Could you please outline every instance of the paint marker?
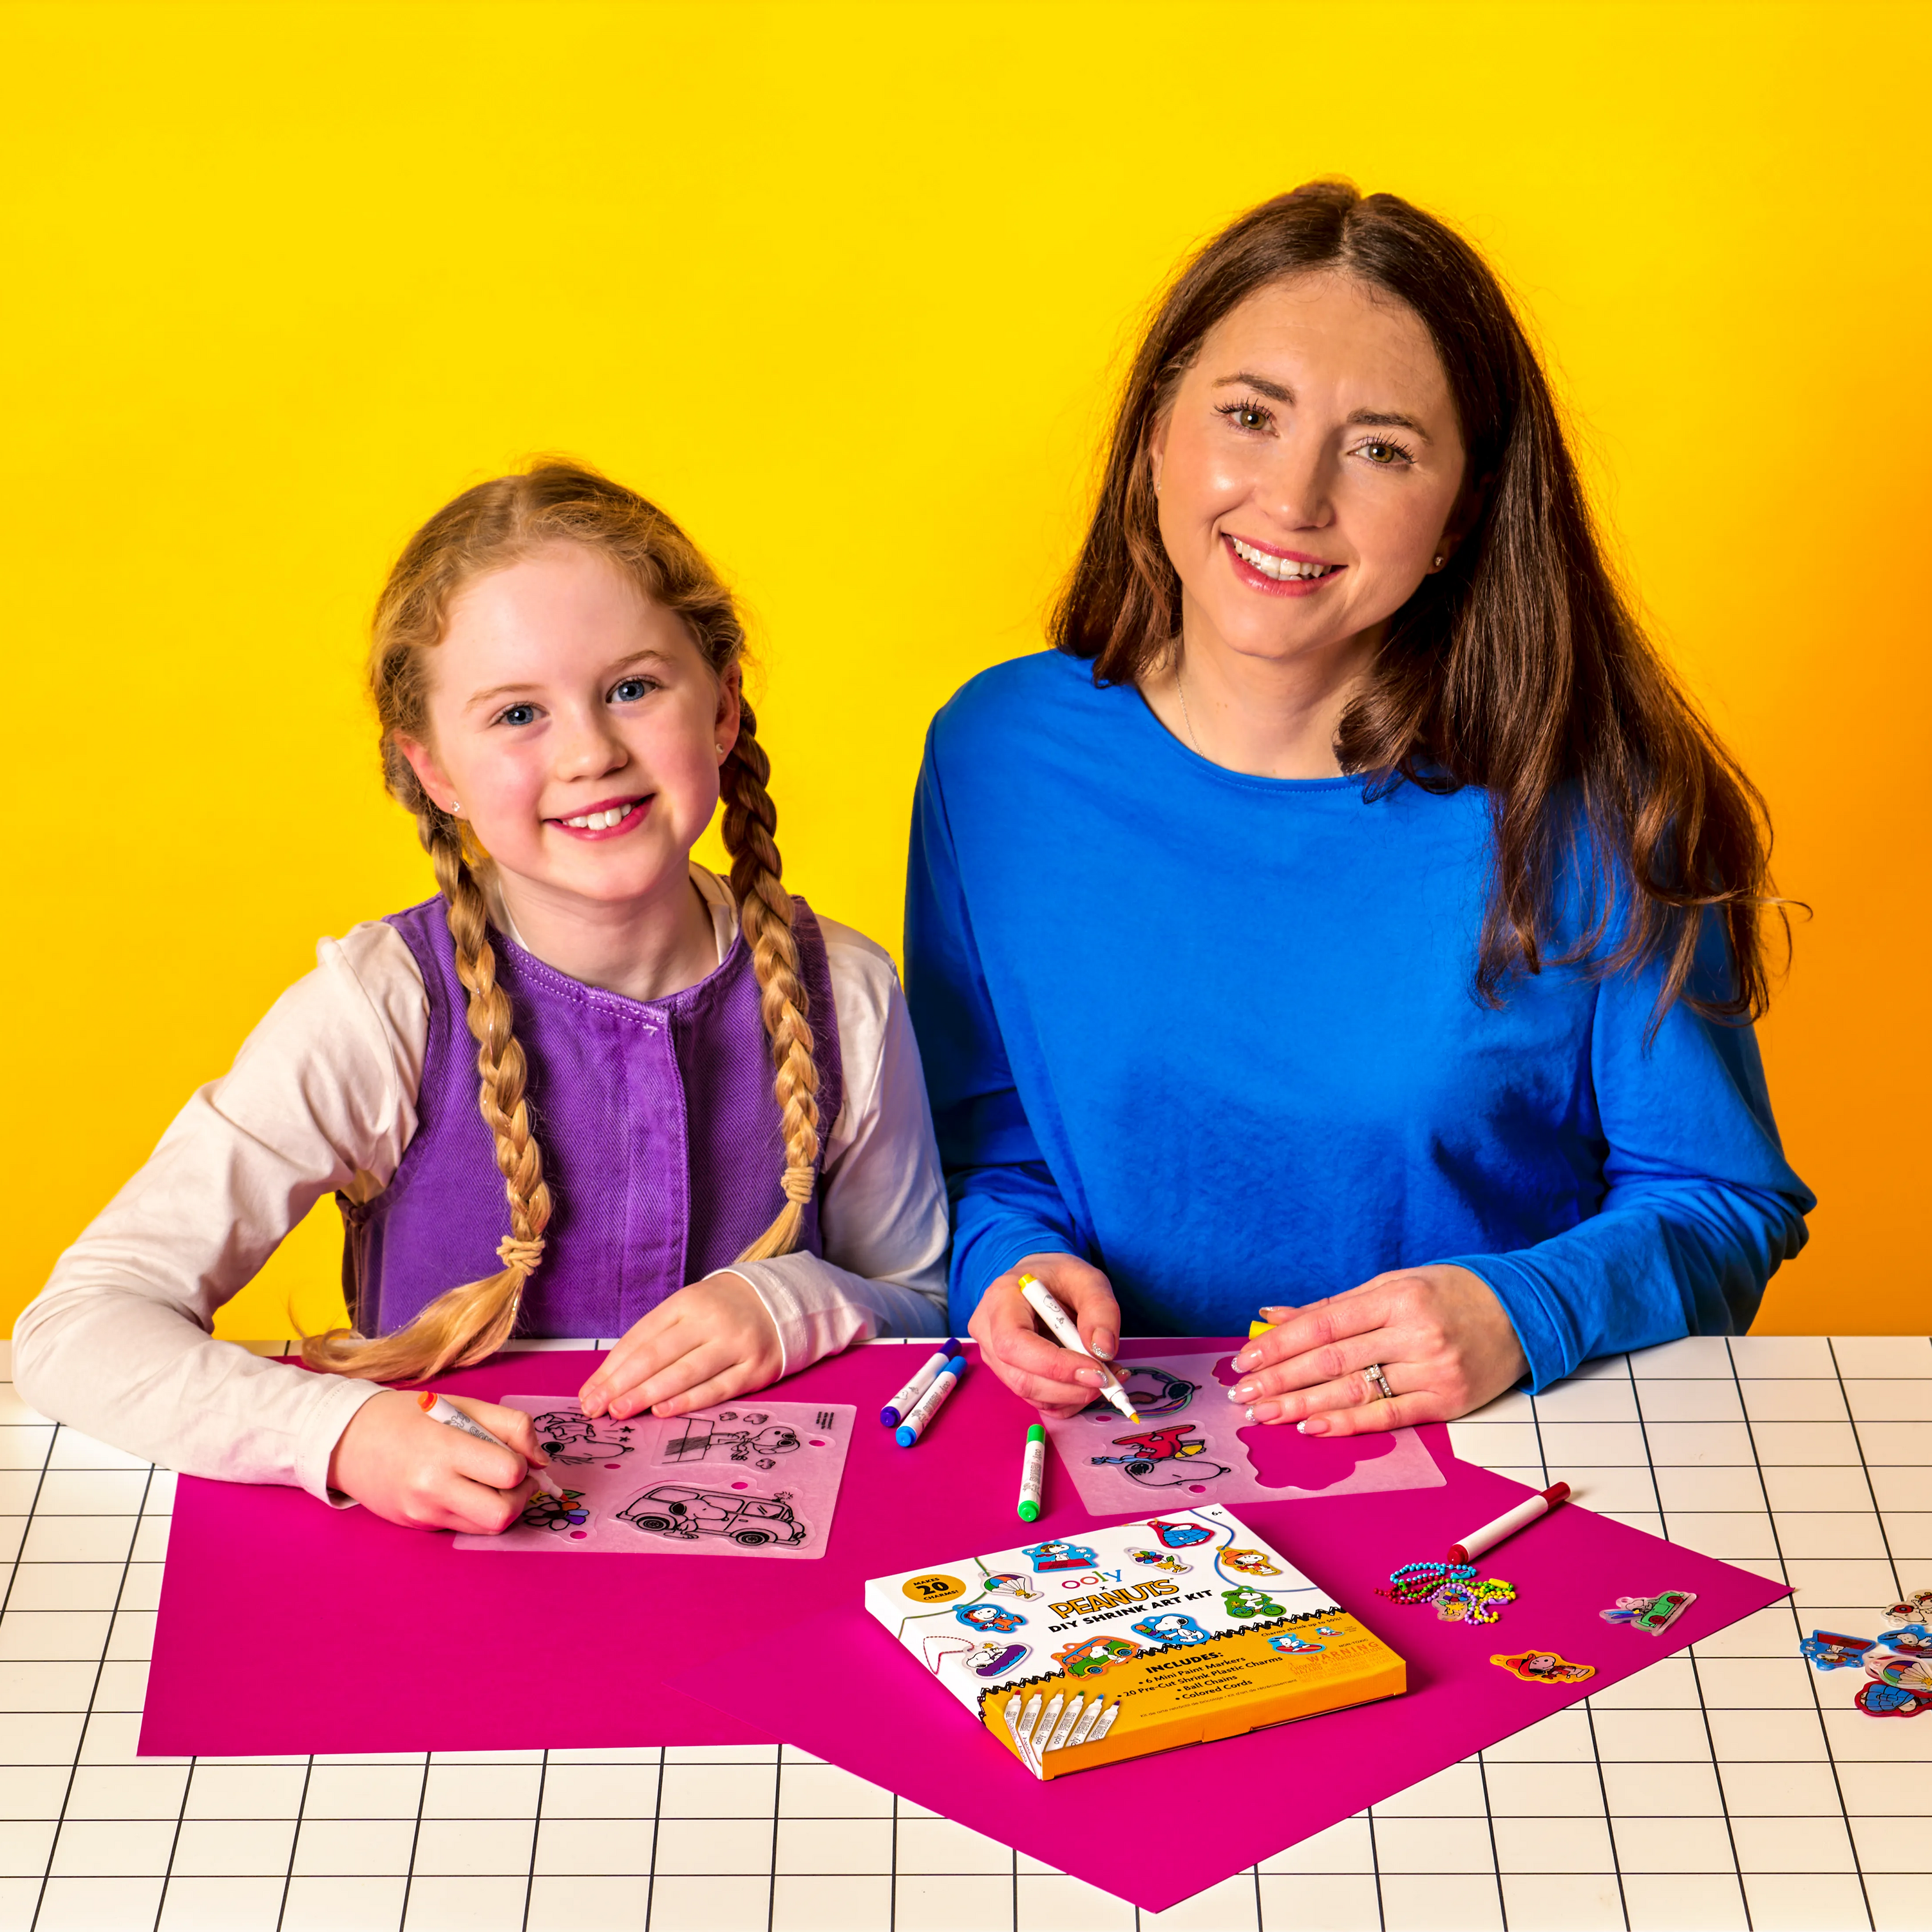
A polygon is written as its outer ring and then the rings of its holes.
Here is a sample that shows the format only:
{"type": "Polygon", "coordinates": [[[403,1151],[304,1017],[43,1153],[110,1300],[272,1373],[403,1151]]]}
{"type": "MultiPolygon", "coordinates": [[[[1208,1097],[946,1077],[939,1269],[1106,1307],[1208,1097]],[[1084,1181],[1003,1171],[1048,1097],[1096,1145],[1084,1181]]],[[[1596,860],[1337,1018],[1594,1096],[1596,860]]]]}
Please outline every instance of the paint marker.
{"type": "Polygon", "coordinates": [[[1090,1700],[1081,1720],[1067,1741],[1066,1748],[1076,1748],[1087,1742],[1100,1715],[1104,1700],[1101,1696],[1097,1695],[1090,1700]]]}
{"type": "MultiPolygon", "coordinates": [[[[518,1456],[521,1454],[501,1440],[440,1394],[426,1390],[418,1394],[418,1406],[430,1420],[448,1426],[518,1456]]],[[[526,1462],[526,1473],[541,1491],[560,1501],[564,1493],[560,1486],[542,1469],[526,1462]]]]}
{"type": "Polygon", "coordinates": [[[1028,1702],[1015,1735],[1023,1748],[1028,1744],[1038,1718],[1042,1702],[1042,1694],[1036,1690],[1028,1702]]]}
{"type": "Polygon", "coordinates": [[[1035,1423],[1028,1430],[1017,1513],[1022,1521],[1030,1523],[1036,1521],[1041,1513],[1046,1453],[1046,1433],[1042,1426],[1035,1423]]]}
{"type": "Polygon", "coordinates": [[[896,1431],[896,1438],[900,1447],[910,1447],[919,1440],[933,1418],[966,1372],[967,1364],[963,1356],[955,1355],[938,1373],[896,1431]]]}
{"type": "Polygon", "coordinates": [[[1250,1322],[1248,1334],[1250,1340],[1271,1330],[1277,1324],[1266,1321],[1256,1320],[1250,1322]]]}
{"type": "Polygon", "coordinates": [[[1082,1709],[1082,1698],[1077,1694],[1067,1704],[1044,1749],[1054,1751],[1063,1748],[1082,1709]]]}
{"type": "Polygon", "coordinates": [[[1120,1701],[1117,1699],[1106,1710],[1086,1742],[1097,1742],[1104,1738],[1115,1721],[1120,1708],[1120,1701]]]}
{"type": "Polygon", "coordinates": [[[937,1376],[961,1351],[961,1346],[955,1339],[949,1338],[942,1347],[922,1364],[910,1380],[895,1394],[880,1412],[882,1425],[896,1428],[937,1376]]]}
{"type": "Polygon", "coordinates": [[[1010,1697],[1003,1712],[1004,1721],[1010,1736],[1016,1736],[1022,1709],[1022,1699],[1016,1690],[1010,1697]]]}
{"type": "Polygon", "coordinates": [[[1129,1420],[1138,1424],[1141,1419],[1132,1406],[1112,1367],[1098,1360],[1079,1337],[1078,1330],[1066,1308],[1037,1278],[1028,1274],[1020,1276],[1019,1286],[1023,1296],[1062,1346],[1096,1362],[1106,1377],[1100,1392],[1129,1420]]]}
{"type": "Polygon", "coordinates": [[[1566,1482],[1558,1482],[1486,1524],[1450,1547],[1446,1560],[1451,1564],[1467,1564],[1504,1540],[1544,1515],[1570,1495],[1570,1486],[1566,1482]]]}
{"type": "Polygon", "coordinates": [[[1064,1694],[1056,1692],[1047,1704],[1033,1735],[1033,1744],[1036,1753],[1043,1753],[1048,1747],[1052,1736],[1058,1723],[1064,1701],[1064,1694]]]}

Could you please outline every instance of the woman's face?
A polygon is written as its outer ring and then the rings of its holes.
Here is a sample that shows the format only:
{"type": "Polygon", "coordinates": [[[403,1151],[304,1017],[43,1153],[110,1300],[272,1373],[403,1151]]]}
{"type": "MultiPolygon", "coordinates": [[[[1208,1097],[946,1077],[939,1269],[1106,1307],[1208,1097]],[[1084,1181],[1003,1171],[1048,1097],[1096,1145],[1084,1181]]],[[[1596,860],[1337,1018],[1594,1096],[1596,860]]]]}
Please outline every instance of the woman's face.
{"type": "Polygon", "coordinates": [[[1286,661],[1372,632],[1402,605],[1449,548],[1465,472],[1465,453],[1447,378],[1424,324],[1412,310],[1346,272],[1315,272],[1268,286],[1240,304],[1207,334],[1152,442],[1161,536],[1184,586],[1184,634],[1191,644],[1219,644],[1246,657],[1286,661]]]}
{"type": "Polygon", "coordinates": [[[456,800],[506,881],[554,896],[616,904],[683,888],[688,851],[712,818],[719,794],[719,764],[735,739],[738,719],[736,669],[720,682],[676,615],[651,601],[599,551],[562,542],[470,584],[454,600],[432,662],[428,743],[399,741],[432,797],[446,809],[456,800]]]}

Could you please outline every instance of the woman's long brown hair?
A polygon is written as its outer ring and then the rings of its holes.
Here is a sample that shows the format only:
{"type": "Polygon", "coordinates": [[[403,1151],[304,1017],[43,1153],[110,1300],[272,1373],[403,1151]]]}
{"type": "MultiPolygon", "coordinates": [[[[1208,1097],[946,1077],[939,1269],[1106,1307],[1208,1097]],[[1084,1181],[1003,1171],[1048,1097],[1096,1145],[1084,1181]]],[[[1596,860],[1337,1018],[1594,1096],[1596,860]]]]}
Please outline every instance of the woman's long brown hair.
{"type": "MultiPolygon", "coordinates": [[[[420,1379],[483,1359],[514,1332],[527,1282],[542,1260],[552,1204],[527,1103],[526,1057],[514,1036],[512,1002],[497,980],[484,886],[491,863],[466,823],[442,811],[424,788],[397,741],[430,742],[427,702],[433,656],[455,597],[478,577],[560,543],[578,544],[608,557],[652,602],[678,614],[713,675],[721,678],[742,658],[746,634],[728,589],[682,530],[646,499],[583,465],[551,460],[476,486],[452,501],[414,535],[394,567],[376,609],[368,670],[388,790],[413,814],[440,889],[477,1052],[479,1108],[490,1130],[508,1204],[512,1231],[497,1247],[500,1272],[442,1292],[403,1329],[373,1338],[344,1328],[304,1339],[302,1354],[310,1367],[389,1381],[420,1379]]],[[[786,1157],[776,1216],[739,1258],[764,1259],[790,1251],[815,1189],[820,1140],[818,1072],[788,893],[783,889],[766,754],[757,740],[752,708],[741,700],[739,734],[721,772],[723,840],[732,860],[730,882],[760,994],[761,1016],[770,1043],[786,1157]]]]}
{"type": "Polygon", "coordinates": [[[1208,332],[1250,296],[1280,280],[1313,271],[1346,271],[1408,306],[1428,328],[1446,373],[1464,436],[1473,521],[1448,567],[1425,580],[1393,620],[1366,685],[1342,719],[1336,749],[1345,770],[1440,791],[1474,784],[1489,795],[1493,866],[1475,974],[1478,993],[1494,1005],[1512,973],[1581,961],[1596,975],[1661,968],[1653,1024],[1678,999],[1712,1018],[1756,1017],[1768,998],[1762,915],[1785,916],[1769,880],[1770,831],[1764,802],[1646,638],[1606,565],[1544,372],[1497,278],[1474,249],[1442,223],[1400,198],[1320,181],[1269,201],[1238,218],[1187,262],[1154,314],[1124,386],[1090,531],[1052,620],[1057,646],[1093,664],[1096,682],[1136,682],[1178,648],[1181,585],[1159,536],[1150,459],[1150,441],[1208,332]],[[1691,980],[1706,913],[1719,920],[1730,945],[1730,988],[1691,980]],[[1558,938],[1559,910],[1580,904],[1580,929],[1558,938]]]}

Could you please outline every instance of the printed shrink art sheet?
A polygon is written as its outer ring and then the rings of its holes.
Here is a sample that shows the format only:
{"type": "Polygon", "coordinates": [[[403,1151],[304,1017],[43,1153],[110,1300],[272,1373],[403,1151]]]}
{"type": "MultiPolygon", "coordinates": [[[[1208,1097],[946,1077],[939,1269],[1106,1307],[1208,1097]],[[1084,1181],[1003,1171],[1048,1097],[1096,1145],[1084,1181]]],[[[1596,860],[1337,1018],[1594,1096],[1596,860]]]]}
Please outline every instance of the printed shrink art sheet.
{"type": "Polygon", "coordinates": [[[502,1404],[529,1414],[562,1498],[537,1492],[518,1522],[500,1536],[460,1534],[453,1540],[461,1551],[698,1554],[812,1559],[824,1556],[827,1544],[857,1409],[850,1404],[753,1400],[720,1405],[674,1418],[586,1418],[574,1396],[506,1395],[502,1404]]]}

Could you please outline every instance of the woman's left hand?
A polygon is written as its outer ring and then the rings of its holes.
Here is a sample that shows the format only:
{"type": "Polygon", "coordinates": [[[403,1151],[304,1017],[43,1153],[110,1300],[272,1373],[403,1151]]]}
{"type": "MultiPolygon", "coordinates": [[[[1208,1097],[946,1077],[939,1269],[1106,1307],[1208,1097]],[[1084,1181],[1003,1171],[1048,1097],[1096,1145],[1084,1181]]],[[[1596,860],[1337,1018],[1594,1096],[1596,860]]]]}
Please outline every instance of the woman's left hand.
{"type": "Polygon", "coordinates": [[[1240,1378],[1228,1394],[1257,1423],[1296,1422],[1304,1434],[1346,1436],[1460,1418],[1512,1386],[1526,1371],[1527,1362],[1510,1321],[1493,1291],[1477,1275],[1460,1266],[1438,1264],[1385,1273],[1343,1294],[1298,1308],[1264,1308],[1261,1316],[1280,1325],[1252,1341],[1232,1361],[1240,1378]],[[1364,1370],[1377,1364],[1395,1394],[1384,1398],[1364,1370]]]}
{"type": "Polygon", "coordinates": [[[660,1416],[675,1416],[768,1385],[784,1370],[783,1351],[776,1328],[760,1298],[741,1276],[722,1273],[681,1288],[634,1325],[585,1383],[578,1396],[585,1415],[624,1420],[648,1409],[660,1416]]]}

